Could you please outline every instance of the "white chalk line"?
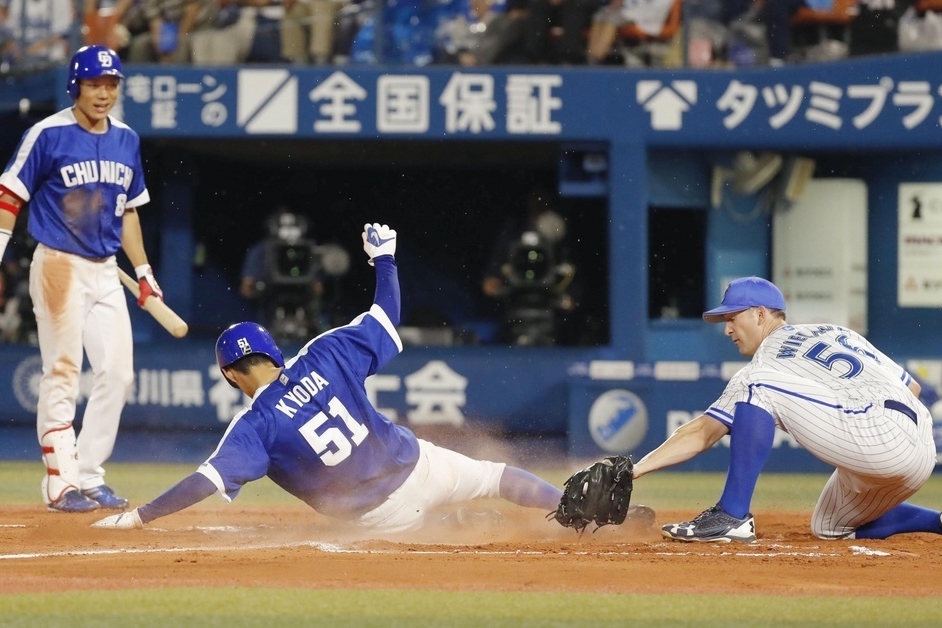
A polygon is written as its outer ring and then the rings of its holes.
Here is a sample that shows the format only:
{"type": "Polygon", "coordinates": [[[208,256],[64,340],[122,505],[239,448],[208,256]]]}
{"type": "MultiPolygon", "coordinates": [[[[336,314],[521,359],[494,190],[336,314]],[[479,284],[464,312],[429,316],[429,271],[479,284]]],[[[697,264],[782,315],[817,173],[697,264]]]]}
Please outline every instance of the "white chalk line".
{"type": "MultiPolygon", "coordinates": [[[[774,545],[777,551],[727,551],[719,553],[686,551],[662,551],[652,552],[630,551],[610,551],[602,552],[580,551],[570,552],[526,550],[488,550],[455,548],[435,550],[395,549],[357,549],[324,542],[304,541],[300,542],[271,543],[221,546],[214,547],[200,546],[164,548],[77,549],[47,552],[8,554],[0,554],[0,560],[25,560],[46,558],[104,556],[126,554],[143,554],[250,551],[307,547],[329,554],[362,554],[445,555],[516,556],[568,555],[585,556],[646,556],[673,557],[696,556],[726,556],[746,558],[795,557],[817,558],[847,556],[848,552],[832,552],[791,550],[789,546],[774,545]]],[[[888,552],[874,550],[861,546],[849,546],[850,556],[891,556],[888,552]]]]}
{"type": "Polygon", "coordinates": [[[0,554],[0,560],[49,558],[62,557],[74,557],[101,556],[127,554],[147,554],[230,551],[248,551],[274,549],[282,549],[300,547],[311,547],[324,551],[342,551],[342,547],[335,550],[328,549],[328,544],[305,542],[297,543],[281,543],[210,547],[203,546],[160,548],[125,548],[88,550],[76,549],[48,552],[13,554],[0,554]]]}

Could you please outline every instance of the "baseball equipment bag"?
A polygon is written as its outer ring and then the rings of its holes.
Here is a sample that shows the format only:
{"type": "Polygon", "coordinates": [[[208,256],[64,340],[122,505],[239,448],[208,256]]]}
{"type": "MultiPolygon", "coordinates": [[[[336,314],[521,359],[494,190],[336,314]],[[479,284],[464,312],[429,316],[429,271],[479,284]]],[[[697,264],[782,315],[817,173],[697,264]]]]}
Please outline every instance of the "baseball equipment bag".
{"type": "Polygon", "coordinates": [[[563,527],[570,527],[582,533],[589,524],[594,522],[596,526],[594,531],[605,525],[613,524],[618,525],[623,523],[627,516],[633,487],[632,462],[628,456],[610,456],[572,475],[565,483],[562,496],[554,517],[563,527]]]}

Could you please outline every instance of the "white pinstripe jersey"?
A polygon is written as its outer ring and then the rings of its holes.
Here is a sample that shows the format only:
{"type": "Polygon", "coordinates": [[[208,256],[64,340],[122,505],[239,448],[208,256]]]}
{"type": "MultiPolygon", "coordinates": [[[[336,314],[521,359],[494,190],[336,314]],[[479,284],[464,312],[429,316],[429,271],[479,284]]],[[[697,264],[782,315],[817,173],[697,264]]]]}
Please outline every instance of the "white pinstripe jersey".
{"type": "Polygon", "coordinates": [[[908,388],[912,376],[856,332],[833,325],[785,325],[773,331],[760,345],[751,362],[732,378],[719,399],[705,413],[731,427],[737,402],[746,402],[770,412],[779,428],[789,433],[808,453],[837,468],[824,488],[812,516],[811,529],[818,538],[844,538],[862,524],[875,519],[916,493],[932,473],[936,456],[930,412],[908,388]]]}
{"type": "Polygon", "coordinates": [[[913,379],[904,369],[877,349],[865,338],[852,330],[833,325],[817,324],[785,325],[773,331],[760,345],[751,362],[731,379],[721,396],[705,413],[731,427],[736,403],[742,401],[761,407],[772,414],[780,428],[787,429],[781,419],[782,407],[774,401],[771,391],[788,394],[799,404],[806,403],[811,413],[814,405],[823,405],[831,410],[839,409],[849,416],[866,412],[876,403],[895,398],[913,408],[915,399],[907,387],[913,379]]]}

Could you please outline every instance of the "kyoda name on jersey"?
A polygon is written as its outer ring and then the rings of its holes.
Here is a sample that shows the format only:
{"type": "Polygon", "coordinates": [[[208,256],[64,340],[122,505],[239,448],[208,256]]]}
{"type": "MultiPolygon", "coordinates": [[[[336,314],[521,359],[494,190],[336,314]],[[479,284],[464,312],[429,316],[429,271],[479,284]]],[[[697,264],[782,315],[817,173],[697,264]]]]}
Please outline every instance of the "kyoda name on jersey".
{"type": "MultiPolygon", "coordinates": [[[[290,418],[296,414],[299,408],[310,401],[319,392],[329,385],[328,381],[315,371],[311,371],[308,376],[301,377],[299,383],[295,384],[289,391],[285,393],[274,407],[290,418]]],[[[282,384],[287,386],[289,382],[288,378],[283,372],[279,379],[282,384]]]]}

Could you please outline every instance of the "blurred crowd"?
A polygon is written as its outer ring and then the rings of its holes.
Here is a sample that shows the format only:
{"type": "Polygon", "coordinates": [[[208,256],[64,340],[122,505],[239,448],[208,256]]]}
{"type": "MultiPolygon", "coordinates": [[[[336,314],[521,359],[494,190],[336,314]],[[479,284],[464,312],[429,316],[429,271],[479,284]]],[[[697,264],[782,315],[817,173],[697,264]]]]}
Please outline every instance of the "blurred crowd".
{"type": "Polygon", "coordinates": [[[909,49],[942,48],[942,21],[934,10],[942,10],[942,1],[924,0],[0,0],[0,70],[63,61],[74,47],[83,43],[102,43],[118,51],[125,62],[215,65],[250,63],[456,65],[467,66],[505,64],[620,65],[635,67],[699,67],[772,65],[909,49]]]}

